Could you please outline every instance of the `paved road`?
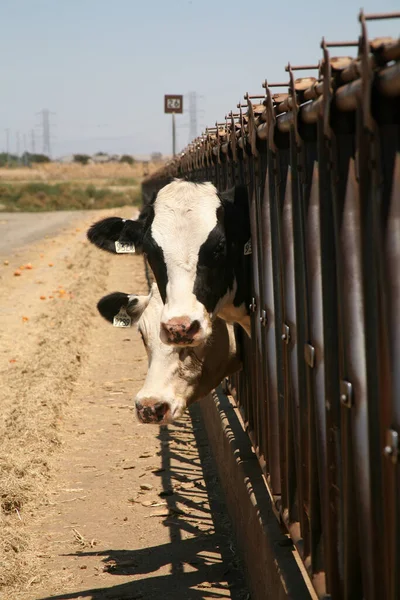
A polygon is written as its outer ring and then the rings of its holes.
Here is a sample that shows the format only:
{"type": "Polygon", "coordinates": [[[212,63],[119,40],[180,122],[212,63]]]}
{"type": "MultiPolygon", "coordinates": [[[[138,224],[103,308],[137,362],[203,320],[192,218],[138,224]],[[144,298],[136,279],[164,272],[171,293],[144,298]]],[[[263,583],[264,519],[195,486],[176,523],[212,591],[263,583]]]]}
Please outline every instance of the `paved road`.
{"type": "Polygon", "coordinates": [[[59,211],[57,212],[25,213],[0,213],[0,255],[4,255],[8,254],[12,251],[41,239],[47,235],[53,235],[57,233],[65,227],[71,225],[74,221],[78,222],[87,216],[90,211],[59,211]]]}

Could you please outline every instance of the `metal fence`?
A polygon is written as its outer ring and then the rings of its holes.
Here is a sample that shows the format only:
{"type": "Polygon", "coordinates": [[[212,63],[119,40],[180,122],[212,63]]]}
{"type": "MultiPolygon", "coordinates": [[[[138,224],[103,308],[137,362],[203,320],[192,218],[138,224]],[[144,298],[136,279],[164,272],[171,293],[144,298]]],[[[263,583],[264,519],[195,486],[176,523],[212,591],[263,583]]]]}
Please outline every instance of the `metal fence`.
{"type": "Polygon", "coordinates": [[[239,182],[248,184],[252,233],[252,340],[244,340],[244,371],[231,379],[231,388],[240,407],[275,502],[276,514],[286,527],[306,567],[318,596],[335,600],[400,600],[400,482],[399,459],[400,401],[400,40],[367,38],[367,20],[400,17],[399,13],[390,15],[360,15],[361,33],[358,42],[322,42],[322,60],[316,65],[288,66],[286,83],[263,83],[264,93],[258,96],[245,95],[245,103],[191,144],[184,153],[142,184],[145,201],[173,176],[212,181],[221,191],[239,182]],[[330,56],[332,46],[354,46],[355,58],[330,56]],[[295,79],[295,70],[316,68],[316,77],[295,79]],[[273,93],[272,88],[285,87],[285,93],[273,93]]]}

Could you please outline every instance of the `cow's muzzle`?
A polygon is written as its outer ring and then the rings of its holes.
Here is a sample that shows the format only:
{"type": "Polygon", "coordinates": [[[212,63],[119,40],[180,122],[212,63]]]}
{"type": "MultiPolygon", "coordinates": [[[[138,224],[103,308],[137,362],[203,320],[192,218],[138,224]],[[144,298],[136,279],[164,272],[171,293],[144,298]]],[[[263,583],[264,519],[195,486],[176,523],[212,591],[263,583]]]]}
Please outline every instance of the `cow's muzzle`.
{"type": "Polygon", "coordinates": [[[161,323],[161,338],[164,343],[175,345],[181,345],[185,346],[198,344],[202,339],[202,335],[200,323],[197,319],[192,321],[189,317],[174,317],[168,321],[161,323]]]}
{"type": "Polygon", "coordinates": [[[140,422],[144,423],[148,423],[161,424],[164,422],[168,422],[171,409],[169,402],[156,402],[153,400],[144,400],[142,401],[136,401],[135,403],[137,416],[140,422]]]}

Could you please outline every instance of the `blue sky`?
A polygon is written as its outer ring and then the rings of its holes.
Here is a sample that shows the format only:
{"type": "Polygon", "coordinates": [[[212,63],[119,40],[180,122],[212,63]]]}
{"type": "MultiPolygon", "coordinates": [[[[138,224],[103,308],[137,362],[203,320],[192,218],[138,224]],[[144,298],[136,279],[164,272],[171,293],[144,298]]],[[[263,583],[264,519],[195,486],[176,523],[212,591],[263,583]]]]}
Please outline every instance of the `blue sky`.
{"type": "MultiPolygon", "coordinates": [[[[285,80],[284,64],[314,63],[321,58],[320,42],[323,35],[329,40],[356,39],[360,31],[358,22],[359,0],[322,0],[246,3],[234,0],[0,0],[0,35],[0,150],[6,149],[5,127],[10,129],[11,151],[16,149],[16,132],[27,135],[35,127],[38,149],[41,147],[38,111],[46,107],[52,111],[53,155],[101,151],[143,154],[155,151],[171,153],[171,117],[163,114],[163,94],[168,93],[187,93],[193,90],[199,94],[199,125],[212,125],[234,107],[244,92],[262,93],[261,83],[266,77],[270,80],[285,80]]],[[[371,22],[369,29],[370,35],[399,35],[399,20],[371,22]]],[[[368,0],[362,5],[366,12],[398,10],[398,0],[368,0]]],[[[178,146],[182,148],[188,141],[188,115],[177,117],[178,146]]]]}

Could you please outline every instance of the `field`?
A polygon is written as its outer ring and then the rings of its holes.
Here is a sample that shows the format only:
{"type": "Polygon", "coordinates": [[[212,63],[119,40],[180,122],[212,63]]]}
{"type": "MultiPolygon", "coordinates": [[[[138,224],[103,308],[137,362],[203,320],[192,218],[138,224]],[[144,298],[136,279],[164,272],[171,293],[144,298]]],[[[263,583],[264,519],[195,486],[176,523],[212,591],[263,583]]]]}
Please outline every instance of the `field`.
{"type": "Polygon", "coordinates": [[[158,168],[160,164],[150,163],[136,163],[132,166],[118,163],[81,165],[77,164],[63,164],[52,163],[29,168],[0,168],[0,211],[16,212],[21,211],[36,211],[86,209],[101,209],[129,205],[139,205],[141,197],[140,190],[140,182],[146,174],[152,172],[158,168]]]}

